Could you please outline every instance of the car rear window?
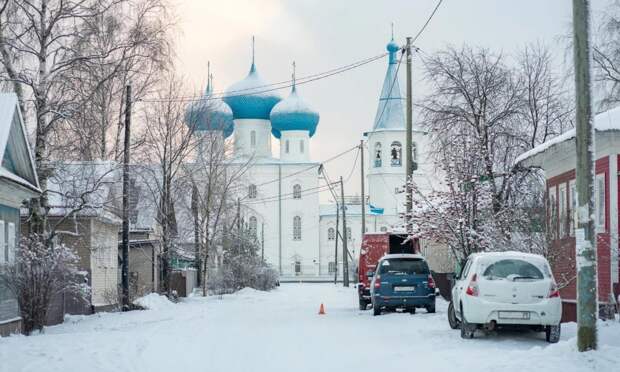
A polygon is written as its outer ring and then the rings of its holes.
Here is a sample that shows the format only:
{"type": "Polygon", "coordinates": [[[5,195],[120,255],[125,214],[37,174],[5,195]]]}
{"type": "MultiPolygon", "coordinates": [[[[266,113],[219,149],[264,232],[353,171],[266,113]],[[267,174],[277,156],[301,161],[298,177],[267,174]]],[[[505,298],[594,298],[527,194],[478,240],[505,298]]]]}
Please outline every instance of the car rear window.
{"type": "Polygon", "coordinates": [[[425,260],[421,259],[413,259],[400,258],[396,259],[387,259],[382,261],[380,267],[379,273],[382,274],[405,275],[408,274],[410,275],[415,274],[428,274],[429,270],[428,266],[425,260]]]}
{"type": "Polygon", "coordinates": [[[544,278],[543,272],[533,264],[523,260],[517,259],[504,259],[492,263],[484,270],[483,277],[490,280],[497,279],[522,280],[540,280],[544,278]]]}

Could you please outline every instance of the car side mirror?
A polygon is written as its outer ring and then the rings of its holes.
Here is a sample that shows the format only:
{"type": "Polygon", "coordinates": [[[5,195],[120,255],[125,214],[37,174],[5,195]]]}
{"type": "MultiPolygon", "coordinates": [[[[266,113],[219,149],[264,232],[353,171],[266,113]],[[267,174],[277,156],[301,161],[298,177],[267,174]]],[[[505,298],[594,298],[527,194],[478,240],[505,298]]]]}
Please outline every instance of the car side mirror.
{"type": "Polygon", "coordinates": [[[375,272],[373,271],[368,271],[367,273],[367,277],[370,278],[372,278],[374,276],[375,272]]]}

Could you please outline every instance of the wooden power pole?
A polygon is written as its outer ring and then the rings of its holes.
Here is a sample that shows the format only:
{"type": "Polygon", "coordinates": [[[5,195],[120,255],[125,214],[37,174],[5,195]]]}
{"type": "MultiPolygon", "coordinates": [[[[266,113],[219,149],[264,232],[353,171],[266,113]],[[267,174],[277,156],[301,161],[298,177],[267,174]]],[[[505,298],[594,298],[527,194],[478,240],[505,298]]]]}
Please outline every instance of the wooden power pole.
{"type": "Polygon", "coordinates": [[[366,215],[365,210],[366,212],[365,205],[365,181],[364,158],[364,153],[363,155],[364,147],[364,142],[362,139],[360,142],[360,162],[361,184],[361,234],[362,239],[366,231],[366,215]]]}
{"type": "Polygon", "coordinates": [[[594,170],[593,166],[594,136],[591,96],[591,80],[590,73],[591,65],[590,24],[590,7],[589,0],[573,0],[573,35],[576,99],[576,183],[578,199],[578,204],[575,218],[577,227],[575,231],[576,243],[577,279],[577,317],[578,323],[577,342],[579,351],[587,351],[597,348],[597,332],[596,328],[597,312],[597,280],[596,235],[593,217],[594,211],[593,192],[594,170]]]}
{"type": "Polygon", "coordinates": [[[412,145],[412,52],[411,54],[412,41],[411,37],[407,37],[406,40],[406,117],[406,139],[405,143],[406,176],[406,214],[405,218],[407,233],[411,233],[411,222],[410,224],[412,209],[412,184],[411,186],[413,172],[412,145]]]}
{"type": "Polygon", "coordinates": [[[338,202],[336,198],[335,203],[336,201],[336,223],[335,242],[334,265],[335,263],[334,278],[334,284],[337,284],[338,268],[338,251],[339,229],[339,225],[340,207],[338,202]]]}
{"type": "Polygon", "coordinates": [[[122,252],[121,275],[122,297],[122,309],[125,311],[129,310],[129,221],[129,202],[130,184],[129,175],[130,153],[130,138],[131,116],[132,94],[131,85],[126,85],[125,123],[124,146],[123,177],[122,213],[122,252]]]}
{"type": "Polygon", "coordinates": [[[349,282],[348,259],[348,252],[347,243],[348,237],[346,223],[346,206],[344,200],[344,194],[343,179],[341,175],[340,179],[341,199],[342,214],[343,222],[343,234],[342,232],[343,240],[343,286],[349,287],[349,282]]]}

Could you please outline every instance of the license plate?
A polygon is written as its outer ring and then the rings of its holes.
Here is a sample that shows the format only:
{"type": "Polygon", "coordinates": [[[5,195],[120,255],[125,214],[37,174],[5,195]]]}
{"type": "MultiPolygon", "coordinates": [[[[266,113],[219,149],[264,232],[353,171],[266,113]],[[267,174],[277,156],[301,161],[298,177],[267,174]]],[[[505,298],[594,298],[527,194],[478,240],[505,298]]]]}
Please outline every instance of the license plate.
{"type": "Polygon", "coordinates": [[[500,319],[515,319],[526,320],[530,319],[530,313],[528,312],[514,311],[499,311],[499,315],[498,313],[500,319]]]}
{"type": "Polygon", "coordinates": [[[400,292],[403,291],[413,291],[415,290],[415,286],[396,286],[395,288],[394,286],[394,291],[400,292]]]}

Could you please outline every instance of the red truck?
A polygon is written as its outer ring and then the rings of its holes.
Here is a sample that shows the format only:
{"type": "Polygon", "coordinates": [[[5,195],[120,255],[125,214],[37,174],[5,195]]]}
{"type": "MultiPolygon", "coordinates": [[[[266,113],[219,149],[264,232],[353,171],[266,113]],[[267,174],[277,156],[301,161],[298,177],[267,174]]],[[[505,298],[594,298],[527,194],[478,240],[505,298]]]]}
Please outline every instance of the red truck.
{"type": "Polygon", "coordinates": [[[370,292],[370,283],[369,272],[374,272],[380,258],[387,254],[411,253],[412,254],[419,253],[420,249],[418,240],[414,239],[407,241],[407,234],[385,233],[366,233],[363,237],[358,268],[358,284],[359,306],[360,310],[366,310],[371,301],[370,292]]]}

